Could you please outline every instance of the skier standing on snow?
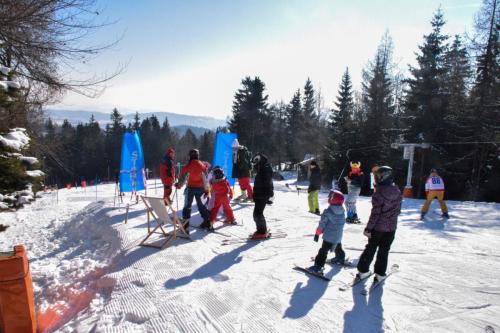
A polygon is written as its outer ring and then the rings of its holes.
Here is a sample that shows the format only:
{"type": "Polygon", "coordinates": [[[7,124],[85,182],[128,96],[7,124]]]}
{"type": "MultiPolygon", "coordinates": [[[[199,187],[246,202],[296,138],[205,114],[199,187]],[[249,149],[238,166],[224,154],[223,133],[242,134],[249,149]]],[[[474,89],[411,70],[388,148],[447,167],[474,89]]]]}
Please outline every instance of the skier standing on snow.
{"type": "Polygon", "coordinates": [[[268,203],[273,203],[269,200],[274,196],[273,179],[272,181],[273,170],[266,156],[260,153],[259,153],[252,159],[253,166],[256,173],[254,184],[254,191],[253,196],[255,204],[253,213],[253,217],[256,224],[257,229],[251,238],[258,239],[262,239],[268,237],[266,222],[266,220],[263,213],[265,208],[268,203]]]}
{"type": "Polygon", "coordinates": [[[346,223],[361,223],[357,214],[356,203],[359,196],[363,182],[363,173],[360,168],[361,164],[360,162],[350,162],[351,170],[345,178],[347,182],[348,192],[346,202],[347,214],[346,223]]]}
{"type": "Polygon", "coordinates": [[[224,175],[223,169],[217,166],[212,170],[213,176],[210,182],[211,187],[212,191],[212,195],[215,201],[214,205],[210,213],[210,224],[209,230],[213,230],[213,225],[216,219],[219,210],[222,206],[224,211],[225,219],[224,223],[231,224],[236,224],[233,212],[229,203],[233,196],[233,192],[229,183],[224,175]]]}
{"type": "Polygon", "coordinates": [[[308,192],[308,198],[309,212],[318,215],[320,215],[319,205],[318,198],[319,191],[321,187],[321,171],[319,166],[317,162],[313,160],[310,164],[310,172],[308,192]]]}
{"type": "Polygon", "coordinates": [[[358,272],[356,278],[363,279],[370,275],[369,268],[375,254],[377,251],[377,256],[374,269],[375,273],[375,281],[381,281],[385,278],[387,266],[389,250],[394,239],[397,225],[398,215],[400,214],[402,199],[401,193],[397,186],[393,183],[393,178],[392,169],[387,166],[380,166],[375,174],[376,182],[376,190],[372,197],[372,208],[369,220],[363,234],[368,238],[368,242],[360,258],[357,266],[358,272]]]}
{"type": "Polygon", "coordinates": [[[434,198],[438,199],[442,213],[442,217],[449,218],[448,211],[446,204],[444,200],[444,192],[445,188],[443,180],[438,174],[436,169],[432,168],[430,174],[425,184],[426,200],[422,208],[421,213],[421,220],[423,220],[425,216],[429,209],[430,205],[434,198]]]}
{"type": "Polygon", "coordinates": [[[175,165],[174,166],[175,150],[172,148],[168,148],[165,153],[160,162],[160,176],[162,183],[164,187],[163,199],[166,201],[171,202],[170,196],[172,192],[172,187],[174,183],[176,174],[175,165]]]}
{"type": "Polygon", "coordinates": [[[250,182],[251,160],[251,155],[247,148],[239,144],[238,139],[234,139],[232,144],[233,152],[233,159],[232,178],[237,178],[242,194],[234,200],[241,201],[253,201],[253,190],[250,182]]]}
{"type": "Polygon", "coordinates": [[[328,252],[335,246],[335,251],[336,257],[331,261],[334,263],[344,264],[345,258],[345,254],[340,244],[342,239],[344,224],[345,226],[345,211],[343,206],[344,200],[344,195],[339,190],[331,190],[328,197],[329,207],[323,211],[321,218],[314,237],[314,241],[318,243],[319,235],[323,234],[323,242],[315,259],[314,265],[307,269],[315,273],[323,274],[323,270],[327,257],[328,252]]]}
{"type": "Polygon", "coordinates": [[[199,159],[199,152],[196,148],[189,151],[189,161],[187,165],[182,168],[179,177],[179,181],[176,185],[177,190],[183,186],[187,179],[187,186],[185,192],[185,199],[182,213],[184,228],[188,231],[191,214],[191,210],[193,199],[196,199],[197,206],[203,221],[199,227],[209,229],[210,225],[209,218],[209,213],[201,199],[202,194],[208,195],[208,186],[205,166],[199,159]]]}

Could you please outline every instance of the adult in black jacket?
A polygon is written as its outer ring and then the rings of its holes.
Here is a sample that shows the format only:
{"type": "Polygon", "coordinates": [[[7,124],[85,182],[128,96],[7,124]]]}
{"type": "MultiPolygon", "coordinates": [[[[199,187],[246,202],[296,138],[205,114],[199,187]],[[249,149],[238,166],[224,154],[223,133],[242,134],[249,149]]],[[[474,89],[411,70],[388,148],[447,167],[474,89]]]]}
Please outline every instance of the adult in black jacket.
{"type": "Polygon", "coordinates": [[[257,231],[254,233],[253,238],[263,238],[267,237],[267,230],[266,221],[263,212],[267,204],[274,195],[274,190],[272,177],[273,171],[271,166],[266,156],[260,153],[259,153],[252,159],[253,166],[256,172],[254,184],[254,199],[255,205],[253,215],[254,220],[256,224],[257,231]]]}
{"type": "Polygon", "coordinates": [[[309,212],[315,214],[320,215],[318,197],[321,186],[321,171],[319,166],[315,160],[310,163],[310,172],[308,192],[308,196],[309,212]]]}

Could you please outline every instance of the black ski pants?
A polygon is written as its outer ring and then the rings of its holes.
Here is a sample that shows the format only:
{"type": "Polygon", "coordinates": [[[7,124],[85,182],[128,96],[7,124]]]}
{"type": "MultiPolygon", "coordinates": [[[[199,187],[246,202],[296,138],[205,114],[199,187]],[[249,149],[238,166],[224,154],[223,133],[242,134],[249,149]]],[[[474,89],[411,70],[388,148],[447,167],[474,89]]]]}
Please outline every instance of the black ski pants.
{"type": "Polygon", "coordinates": [[[255,204],[253,214],[253,218],[256,224],[257,232],[258,233],[262,233],[262,234],[267,232],[266,220],[263,214],[265,208],[268,200],[266,199],[258,199],[254,197],[254,202],[255,204]]]}
{"type": "Polygon", "coordinates": [[[379,275],[385,276],[387,267],[388,257],[389,252],[390,248],[395,236],[395,231],[389,232],[385,232],[377,231],[373,230],[366,246],[359,260],[357,267],[358,271],[362,273],[368,272],[371,263],[376,252],[377,252],[376,262],[375,263],[374,272],[379,275]]]}
{"type": "MultiPolygon", "coordinates": [[[[315,258],[315,265],[322,267],[323,267],[325,263],[327,258],[328,252],[332,250],[334,244],[331,243],[327,241],[323,240],[322,246],[319,250],[317,255],[315,258]]],[[[345,258],[345,253],[342,248],[342,244],[338,243],[335,247],[335,256],[338,257],[345,258]]]]}

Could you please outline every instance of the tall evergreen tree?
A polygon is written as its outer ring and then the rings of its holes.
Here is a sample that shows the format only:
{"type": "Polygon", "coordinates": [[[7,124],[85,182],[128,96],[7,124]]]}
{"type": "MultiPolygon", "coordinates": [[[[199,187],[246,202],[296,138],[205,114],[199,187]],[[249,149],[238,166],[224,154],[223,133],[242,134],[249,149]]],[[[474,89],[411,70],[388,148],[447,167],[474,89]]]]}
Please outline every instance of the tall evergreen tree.
{"type": "Polygon", "coordinates": [[[324,155],[324,159],[326,167],[326,178],[329,182],[340,173],[345,164],[346,151],[353,146],[352,135],[353,128],[352,117],[354,106],[352,84],[348,68],[346,68],[339,87],[337,97],[335,103],[335,108],[331,109],[328,122],[329,140],[325,148],[324,155]]]}
{"type": "Polygon", "coordinates": [[[307,153],[311,153],[317,155],[319,151],[318,146],[319,139],[318,135],[319,129],[319,118],[316,112],[316,103],[315,92],[314,88],[310,79],[308,78],[304,87],[303,104],[303,124],[300,135],[302,141],[301,143],[303,147],[302,150],[307,153]]]}
{"type": "MultiPolygon", "coordinates": [[[[470,109],[474,117],[473,123],[474,141],[479,142],[500,141],[500,32],[500,6],[497,0],[484,0],[482,7],[476,19],[476,36],[474,45],[477,57],[477,73],[471,95],[470,109]]],[[[497,145],[486,143],[478,143],[473,146],[473,159],[469,187],[470,198],[476,200],[483,198],[499,200],[500,192],[497,185],[500,180],[500,164],[498,160],[500,153],[497,145]]]]}
{"type": "Polygon", "coordinates": [[[302,142],[300,135],[304,121],[303,116],[301,102],[301,94],[299,88],[294,95],[288,106],[287,111],[287,153],[290,160],[294,163],[301,161],[304,157],[305,152],[303,147],[302,142]]]}
{"type": "Polygon", "coordinates": [[[381,160],[384,161],[388,160],[391,152],[390,144],[396,137],[393,127],[394,103],[394,95],[391,77],[392,56],[393,48],[392,40],[387,31],[377,49],[375,57],[369,64],[363,73],[362,94],[362,101],[366,119],[362,127],[360,142],[363,147],[378,146],[376,157],[374,156],[373,151],[367,150],[362,151],[356,154],[357,159],[363,160],[365,166],[369,166],[381,160]]]}
{"type": "Polygon", "coordinates": [[[265,93],[265,84],[258,76],[253,79],[247,77],[241,81],[242,87],[235,94],[232,110],[233,114],[228,123],[229,129],[233,132],[237,133],[241,144],[248,146],[253,151],[265,151],[267,144],[267,137],[270,133],[265,133],[269,122],[268,106],[267,101],[268,97],[265,93]]]}
{"type": "Polygon", "coordinates": [[[420,52],[417,56],[417,67],[410,67],[410,72],[412,77],[407,80],[408,84],[407,98],[405,102],[406,112],[406,117],[410,120],[408,124],[409,128],[407,139],[413,141],[439,142],[443,140],[445,132],[444,119],[447,107],[447,98],[443,83],[446,75],[447,69],[445,65],[445,57],[448,48],[447,44],[448,36],[442,33],[442,29],[445,23],[442,11],[439,9],[434,16],[431,22],[432,30],[430,34],[424,36],[424,42],[422,46],[419,46],[420,52]]]}
{"type": "Polygon", "coordinates": [[[125,132],[125,127],[123,123],[123,118],[117,108],[114,108],[110,116],[111,123],[108,127],[106,125],[105,140],[107,163],[110,167],[110,173],[115,174],[119,172],[120,164],[121,144],[124,132],[125,132]]]}

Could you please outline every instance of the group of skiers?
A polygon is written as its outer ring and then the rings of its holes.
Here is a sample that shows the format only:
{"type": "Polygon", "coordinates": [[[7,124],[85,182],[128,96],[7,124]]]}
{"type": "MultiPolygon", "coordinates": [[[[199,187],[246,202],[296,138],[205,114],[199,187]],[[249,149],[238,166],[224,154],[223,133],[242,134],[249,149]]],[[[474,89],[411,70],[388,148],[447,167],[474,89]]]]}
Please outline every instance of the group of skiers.
{"type": "MultiPolygon", "coordinates": [[[[189,150],[189,162],[181,169],[177,179],[174,161],[176,151],[172,148],[168,148],[160,163],[160,174],[164,189],[163,199],[167,202],[171,202],[172,188],[179,189],[185,185],[184,202],[182,213],[182,221],[184,229],[189,232],[192,203],[195,199],[199,213],[203,220],[199,227],[210,231],[214,230],[213,225],[222,206],[225,217],[224,223],[231,224],[237,224],[229,201],[233,198],[233,191],[221,167],[217,166],[211,167],[209,163],[200,161],[198,149],[189,150]],[[205,204],[203,199],[207,199],[205,204]]],[[[256,231],[252,237],[256,239],[266,238],[268,234],[264,210],[267,204],[271,203],[274,196],[272,179],[273,171],[266,155],[259,153],[252,158],[247,148],[243,146],[235,139],[232,144],[233,152],[233,167],[232,178],[238,179],[242,195],[234,200],[242,202],[255,202],[253,216],[256,226],[256,231]],[[254,188],[250,182],[250,175],[252,168],[255,173],[254,188]]]]}
{"type": "MultiPolygon", "coordinates": [[[[189,154],[189,161],[181,170],[176,182],[176,172],[174,164],[175,152],[174,148],[168,148],[160,163],[161,180],[164,186],[164,200],[171,203],[172,187],[179,189],[186,184],[182,214],[183,227],[189,232],[189,222],[194,198],[203,221],[199,227],[213,232],[213,225],[222,206],[225,217],[224,223],[237,224],[229,202],[233,197],[233,191],[221,167],[217,166],[211,167],[209,163],[200,161],[198,149],[190,149],[189,154]],[[207,202],[209,209],[202,199],[210,198],[207,202]]],[[[361,190],[364,178],[360,162],[351,162],[351,168],[346,177],[348,192],[346,196],[334,186],[328,196],[329,207],[320,213],[318,197],[321,186],[321,171],[317,161],[311,161],[310,168],[308,194],[309,212],[320,215],[320,221],[314,236],[314,241],[319,242],[319,236],[323,233],[323,242],[309,271],[316,274],[322,274],[328,252],[334,250],[335,256],[330,262],[342,265],[346,263],[346,255],[342,248],[342,236],[345,223],[360,223],[356,208],[356,202],[361,190]]],[[[355,278],[362,279],[370,275],[369,267],[376,253],[375,271],[375,281],[382,281],[386,275],[389,250],[394,239],[398,216],[401,210],[402,198],[401,192],[394,183],[393,170],[387,166],[376,166],[372,169],[373,189],[371,213],[363,234],[369,239],[357,265],[358,272],[355,278]]],[[[258,152],[252,159],[250,152],[235,139],[232,145],[233,151],[233,167],[232,178],[238,179],[242,195],[235,199],[245,202],[254,202],[253,218],[257,229],[251,238],[255,239],[265,239],[269,236],[264,211],[265,207],[272,202],[274,196],[273,179],[273,170],[266,156],[258,152]],[[255,174],[254,187],[250,182],[250,174],[253,169],[255,174]]],[[[437,198],[441,206],[443,217],[448,217],[448,211],[443,199],[444,193],[444,182],[433,168],[426,184],[427,199],[421,211],[421,219],[425,216],[433,199],[437,198]]]]}

